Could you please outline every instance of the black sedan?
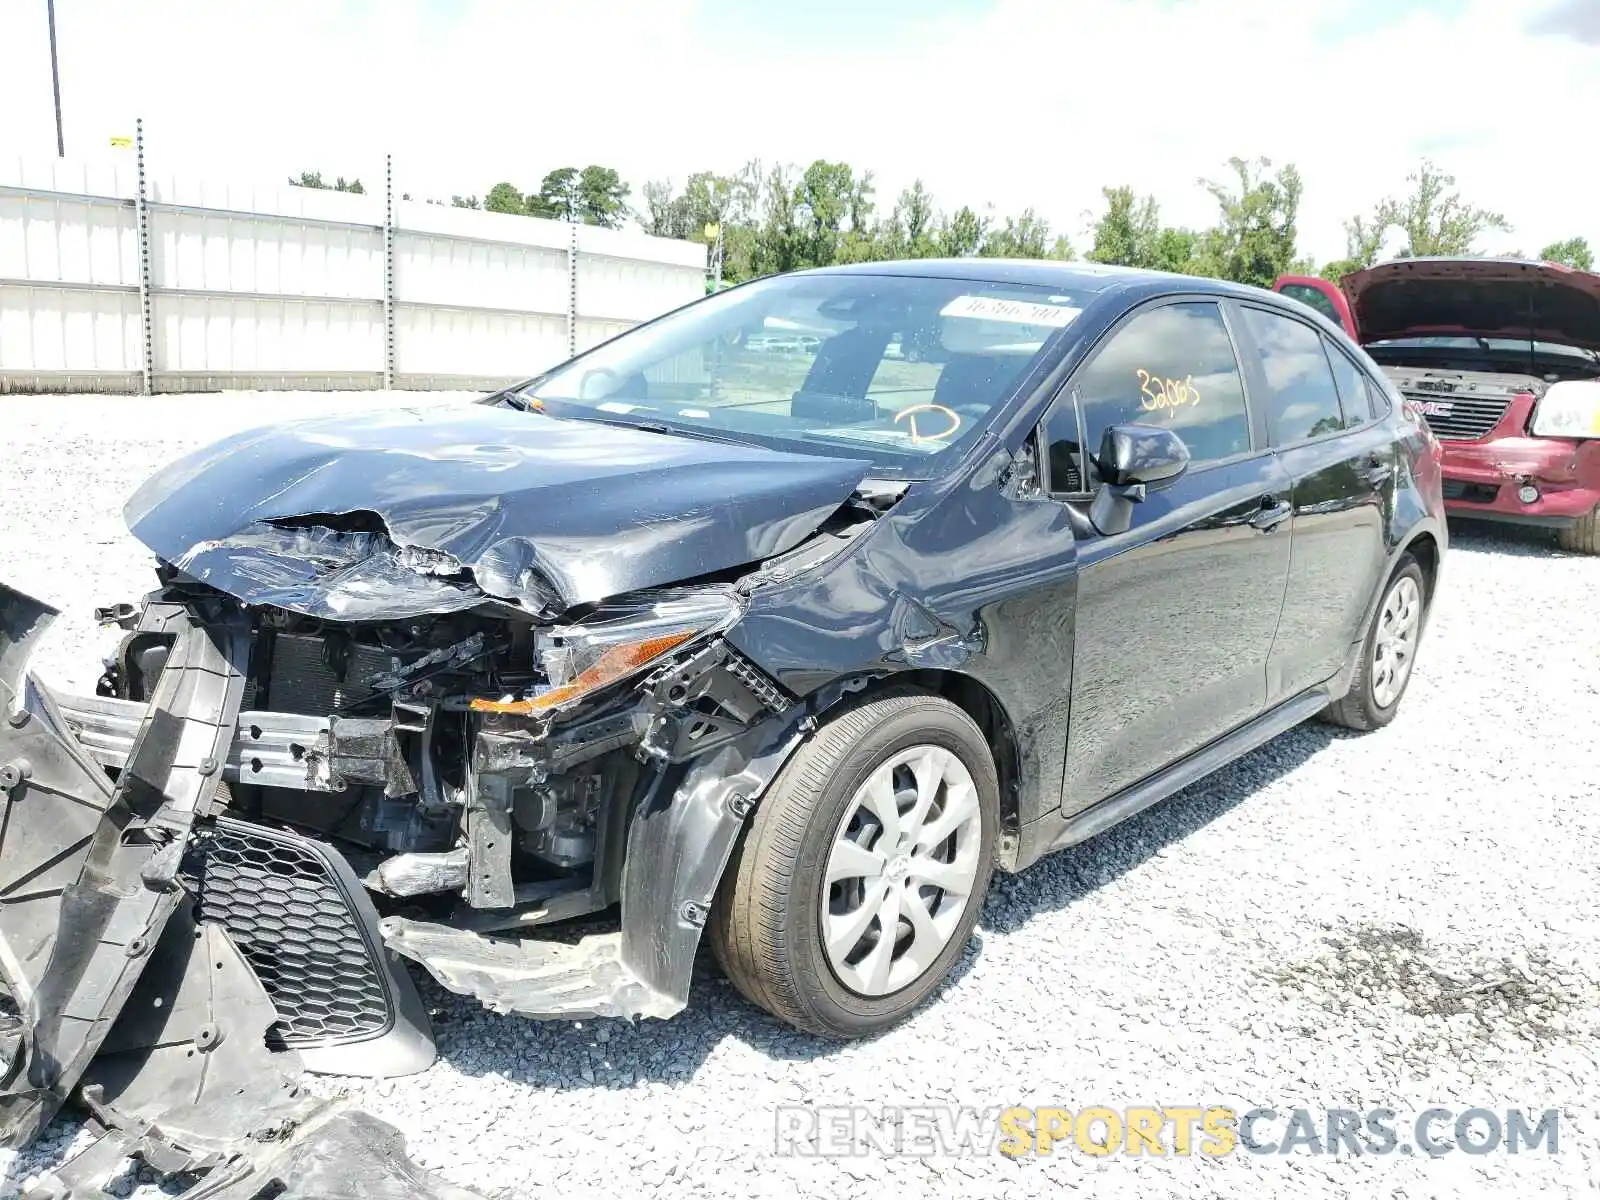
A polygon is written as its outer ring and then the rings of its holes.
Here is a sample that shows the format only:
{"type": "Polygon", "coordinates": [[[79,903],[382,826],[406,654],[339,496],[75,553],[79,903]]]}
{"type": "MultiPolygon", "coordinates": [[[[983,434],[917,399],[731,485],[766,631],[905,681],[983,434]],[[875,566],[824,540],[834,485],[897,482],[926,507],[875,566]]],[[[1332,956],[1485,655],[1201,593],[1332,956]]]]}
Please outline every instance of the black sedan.
{"type": "MultiPolygon", "coordinates": [[[[701,935],[746,997],[797,1027],[840,1038],[881,1031],[925,999],[962,953],[991,877],[1083,840],[1310,717],[1368,730],[1392,720],[1411,674],[1446,546],[1436,443],[1367,357],[1322,317],[1269,292],[1202,279],[1111,269],[976,259],[864,265],[764,279],[692,303],[475,405],[330,418],[243,433],[165,468],[129,501],[130,528],[157,555],[159,589],[110,617],[129,630],[95,697],[65,696],[17,673],[43,608],[7,591],[4,687],[41,718],[0,728],[0,760],[24,757],[53,781],[33,804],[13,803],[0,859],[26,834],[58,866],[89,843],[52,843],[71,795],[122,829],[161,825],[153,843],[124,835],[80,882],[79,957],[120,952],[102,932],[130,901],[107,880],[169,874],[250,963],[278,1013],[274,1044],[300,1049],[308,1065],[356,1075],[415,1068],[431,1056],[425,1017],[398,954],[495,1009],[538,1017],[669,1016],[683,1008],[701,935]],[[162,845],[188,838],[183,871],[162,845]]],[[[42,912],[37,929],[0,929],[5,941],[48,945],[60,915],[42,912]]],[[[71,954],[0,954],[44,975],[71,954]]]]}

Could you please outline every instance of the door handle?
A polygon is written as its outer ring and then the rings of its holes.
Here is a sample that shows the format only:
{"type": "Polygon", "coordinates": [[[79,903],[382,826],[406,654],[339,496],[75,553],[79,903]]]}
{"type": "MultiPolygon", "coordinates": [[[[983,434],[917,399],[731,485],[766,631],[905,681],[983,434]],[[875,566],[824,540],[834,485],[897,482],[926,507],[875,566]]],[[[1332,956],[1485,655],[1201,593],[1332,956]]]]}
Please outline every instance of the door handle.
{"type": "Polygon", "coordinates": [[[1392,465],[1376,455],[1372,455],[1367,458],[1362,468],[1362,474],[1367,481],[1375,486],[1381,484],[1392,475],[1392,465]]]}
{"type": "Polygon", "coordinates": [[[1264,497],[1261,509],[1248,519],[1248,523],[1259,532],[1270,533],[1293,513],[1293,505],[1282,500],[1274,504],[1264,497]]]}

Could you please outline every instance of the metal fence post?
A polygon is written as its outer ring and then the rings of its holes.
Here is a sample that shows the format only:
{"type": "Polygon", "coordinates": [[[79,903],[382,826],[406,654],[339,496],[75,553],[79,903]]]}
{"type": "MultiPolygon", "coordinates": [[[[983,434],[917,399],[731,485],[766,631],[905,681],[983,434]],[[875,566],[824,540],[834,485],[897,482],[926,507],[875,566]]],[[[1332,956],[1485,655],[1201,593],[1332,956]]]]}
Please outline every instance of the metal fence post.
{"type": "Polygon", "coordinates": [[[385,217],[384,230],[384,348],[383,386],[385,390],[392,390],[395,384],[396,364],[395,297],[395,252],[394,205],[392,170],[392,155],[386,155],[385,217]]]}
{"type": "Polygon", "coordinates": [[[577,353],[577,310],[578,294],[577,289],[578,267],[578,222],[569,215],[568,282],[567,331],[567,346],[569,358],[577,353]]]}
{"type": "Polygon", "coordinates": [[[136,151],[136,224],[142,352],[142,395],[153,395],[154,369],[150,228],[142,119],[136,119],[135,147],[136,151]]]}

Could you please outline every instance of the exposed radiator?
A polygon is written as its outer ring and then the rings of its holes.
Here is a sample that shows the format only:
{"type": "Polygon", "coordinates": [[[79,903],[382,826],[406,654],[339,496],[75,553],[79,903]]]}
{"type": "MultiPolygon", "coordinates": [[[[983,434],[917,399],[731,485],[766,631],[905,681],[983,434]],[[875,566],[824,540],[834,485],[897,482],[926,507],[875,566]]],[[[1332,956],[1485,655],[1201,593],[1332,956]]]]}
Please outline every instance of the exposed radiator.
{"type": "Polygon", "coordinates": [[[392,656],[384,649],[352,643],[343,648],[342,663],[332,644],[321,637],[277,632],[272,638],[267,680],[269,703],[271,710],[324,717],[371,693],[370,680],[392,670],[392,656]]]}

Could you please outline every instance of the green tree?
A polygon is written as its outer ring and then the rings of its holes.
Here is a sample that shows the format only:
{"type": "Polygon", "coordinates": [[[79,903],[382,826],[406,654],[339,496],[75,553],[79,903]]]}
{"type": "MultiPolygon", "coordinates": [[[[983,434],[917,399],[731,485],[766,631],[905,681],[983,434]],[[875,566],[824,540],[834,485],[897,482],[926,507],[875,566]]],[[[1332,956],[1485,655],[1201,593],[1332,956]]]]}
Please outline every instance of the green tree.
{"type": "Polygon", "coordinates": [[[1236,178],[1226,182],[1200,180],[1220,206],[1219,224],[1201,234],[1192,272],[1267,288],[1296,263],[1297,220],[1303,185],[1297,170],[1291,163],[1270,176],[1271,161],[1262,157],[1253,161],[1234,156],[1228,162],[1236,178]]]}
{"type": "Polygon", "coordinates": [[[937,238],[940,255],[944,257],[967,257],[976,254],[983,243],[988,231],[989,221],[987,217],[980,218],[969,206],[963,206],[951,216],[942,221],[937,238]]]}
{"type": "Polygon", "coordinates": [[[488,212],[522,215],[528,214],[527,198],[510,182],[500,182],[491,187],[484,198],[483,207],[488,212]]]}
{"type": "Polygon", "coordinates": [[[1153,196],[1136,197],[1131,186],[1105,187],[1101,191],[1107,203],[1106,211],[1096,221],[1093,228],[1093,244],[1087,255],[1088,260],[1100,263],[1136,267],[1152,267],[1156,254],[1156,244],[1161,232],[1158,208],[1153,196]]]}
{"type": "Polygon", "coordinates": [[[588,224],[611,229],[621,228],[626,222],[630,212],[627,202],[631,189],[623,182],[615,169],[591,164],[583,169],[578,179],[578,207],[579,219],[588,224]]]}
{"type": "Polygon", "coordinates": [[[626,200],[631,191],[613,168],[592,165],[584,168],[560,167],[545,174],[538,192],[526,197],[526,211],[531,215],[550,219],[569,220],[609,228],[620,228],[630,214],[626,200]]]}
{"type": "Polygon", "coordinates": [[[1455,257],[1471,255],[1480,237],[1490,231],[1505,232],[1512,228],[1502,214],[1467,204],[1455,190],[1456,179],[1425,161],[1407,177],[1412,189],[1404,200],[1394,204],[1394,224],[1405,234],[1406,242],[1400,257],[1446,256],[1455,257]]]}
{"type": "Polygon", "coordinates": [[[860,231],[858,221],[871,210],[871,181],[858,181],[849,164],[818,159],[805,170],[794,190],[795,221],[803,231],[802,260],[806,266],[825,266],[836,262],[841,234],[848,219],[852,231],[860,231]]]}
{"type": "Polygon", "coordinates": [[[566,221],[576,219],[581,204],[580,185],[580,171],[574,167],[563,167],[552,170],[545,175],[537,192],[528,194],[525,203],[525,210],[528,214],[539,217],[566,221]]]}
{"type": "Polygon", "coordinates": [[[683,239],[689,238],[693,232],[688,213],[688,198],[675,193],[670,179],[646,182],[641,191],[644,207],[640,220],[646,232],[654,236],[683,239]]]}
{"type": "Polygon", "coordinates": [[[1582,271],[1592,271],[1594,267],[1594,257],[1587,240],[1580,236],[1547,245],[1540,252],[1539,256],[1542,260],[1561,263],[1582,271]]]}
{"type": "Polygon", "coordinates": [[[326,183],[319,172],[303,172],[297,177],[289,177],[288,181],[291,186],[313,189],[331,190],[356,194],[364,194],[366,190],[359,179],[346,180],[343,176],[338,176],[333,184],[326,183]]]}
{"type": "Polygon", "coordinates": [[[1195,262],[1200,236],[1190,229],[1175,227],[1162,227],[1156,238],[1151,265],[1154,269],[1177,273],[1196,273],[1195,262]]]}
{"type": "Polygon", "coordinates": [[[1346,238],[1346,253],[1344,257],[1325,264],[1317,273],[1335,283],[1346,275],[1368,268],[1376,263],[1389,233],[1398,226],[1399,218],[1398,206],[1393,199],[1386,198],[1376,203],[1369,215],[1356,214],[1343,222],[1346,238]]]}
{"type": "Polygon", "coordinates": [[[1192,269],[1198,238],[1191,230],[1161,226],[1158,204],[1152,196],[1137,197],[1130,186],[1102,189],[1107,205],[1106,210],[1096,221],[1093,228],[1093,245],[1087,256],[1091,261],[1172,272],[1188,272],[1192,269]]]}
{"type": "Polygon", "coordinates": [[[1049,225],[1030,208],[1017,217],[1006,217],[1001,227],[991,230],[984,238],[977,254],[983,257],[1019,258],[1045,258],[1050,247],[1049,225]]]}
{"type": "Polygon", "coordinates": [[[751,269],[753,275],[765,275],[792,270],[806,263],[807,233],[802,228],[798,189],[790,169],[781,164],[771,168],[762,182],[761,196],[762,218],[752,249],[751,269]]]}
{"type": "Polygon", "coordinates": [[[889,249],[889,257],[921,258],[934,256],[939,253],[937,237],[937,216],[933,199],[921,179],[916,179],[910,187],[902,191],[896,203],[890,225],[895,239],[889,249]]]}
{"type": "Polygon", "coordinates": [[[470,196],[452,195],[450,203],[452,207],[476,210],[480,209],[481,205],[479,199],[475,196],[470,196]]]}

